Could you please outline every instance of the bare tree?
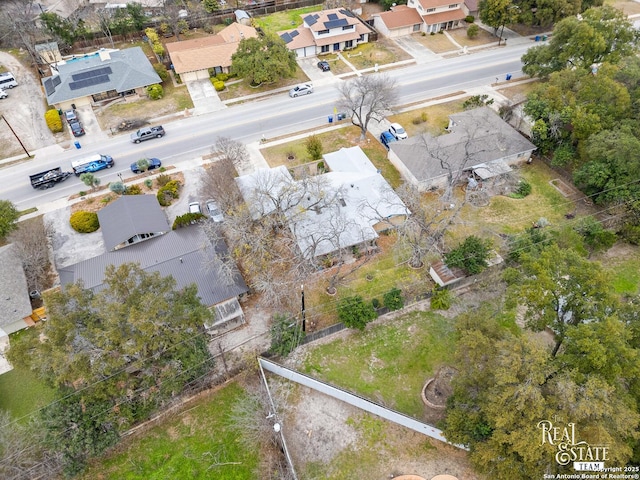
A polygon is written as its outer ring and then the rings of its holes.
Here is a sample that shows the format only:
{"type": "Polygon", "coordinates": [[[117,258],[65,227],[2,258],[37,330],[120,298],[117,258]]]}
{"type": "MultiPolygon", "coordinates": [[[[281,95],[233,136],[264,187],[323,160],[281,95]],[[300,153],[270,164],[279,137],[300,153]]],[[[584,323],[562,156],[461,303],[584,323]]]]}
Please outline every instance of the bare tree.
{"type": "Polygon", "coordinates": [[[111,9],[103,8],[96,8],[94,11],[93,16],[96,23],[100,30],[109,41],[111,48],[115,48],[113,37],[112,29],[113,15],[111,9]]]}
{"type": "Polygon", "coordinates": [[[162,16],[163,22],[167,25],[178,41],[180,40],[180,34],[188,30],[189,28],[189,24],[183,16],[182,11],[187,9],[183,0],[163,0],[162,16]]]}
{"type": "Polygon", "coordinates": [[[202,228],[205,233],[207,240],[202,249],[207,249],[211,254],[206,257],[203,265],[205,269],[215,272],[218,278],[225,286],[234,285],[239,276],[237,267],[226,246],[222,231],[222,227],[220,223],[210,221],[204,223],[202,228]]]}
{"type": "Polygon", "coordinates": [[[0,42],[9,46],[17,47],[18,46],[25,48],[31,57],[34,66],[38,64],[37,57],[35,50],[35,45],[44,39],[42,32],[38,25],[37,20],[38,16],[41,12],[37,8],[35,3],[28,0],[8,0],[3,2],[0,11],[0,42]]]}
{"type": "Polygon", "coordinates": [[[350,111],[352,124],[361,128],[361,139],[365,138],[369,123],[372,119],[380,122],[393,107],[397,100],[397,91],[395,81],[386,75],[378,74],[360,76],[347,82],[340,83],[338,89],[342,96],[339,102],[339,108],[350,111]]]}
{"type": "Polygon", "coordinates": [[[49,285],[48,277],[50,270],[49,252],[47,246],[50,233],[50,227],[43,222],[42,217],[36,218],[20,222],[17,230],[11,233],[8,237],[8,241],[12,243],[16,246],[18,254],[22,262],[29,290],[40,290],[49,285]]]}

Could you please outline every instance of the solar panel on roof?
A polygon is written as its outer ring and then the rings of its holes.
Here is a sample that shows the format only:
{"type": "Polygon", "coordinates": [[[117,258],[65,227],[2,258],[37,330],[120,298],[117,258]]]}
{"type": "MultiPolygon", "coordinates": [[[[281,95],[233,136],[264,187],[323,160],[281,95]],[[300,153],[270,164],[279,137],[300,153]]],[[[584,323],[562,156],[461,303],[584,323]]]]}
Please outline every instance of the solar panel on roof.
{"type": "Polygon", "coordinates": [[[327,16],[329,20],[337,20],[338,18],[337,14],[333,13],[329,14],[327,15],[329,16],[327,16]]]}
{"type": "Polygon", "coordinates": [[[44,80],[44,85],[47,97],[48,96],[50,96],[55,90],[55,86],[54,88],[52,80],[51,78],[44,80]]]}
{"type": "Polygon", "coordinates": [[[285,43],[286,44],[292,41],[292,38],[290,34],[288,33],[283,33],[285,34],[281,34],[280,37],[285,43]]]}
{"type": "Polygon", "coordinates": [[[318,16],[316,15],[308,15],[308,16],[304,18],[305,23],[310,26],[315,24],[317,22],[318,16]]]}
{"type": "Polygon", "coordinates": [[[93,77],[75,82],[68,83],[71,90],[76,90],[87,87],[109,82],[109,75],[101,75],[99,76],[93,77]]]}
{"type": "Polygon", "coordinates": [[[337,19],[339,20],[335,20],[329,21],[324,23],[325,28],[329,29],[341,27],[346,26],[348,25],[348,21],[345,19],[337,19]]]}
{"type": "Polygon", "coordinates": [[[339,12],[344,15],[354,18],[355,16],[351,11],[343,9],[342,8],[339,12]]]}
{"type": "Polygon", "coordinates": [[[53,87],[60,85],[61,81],[61,79],[59,75],[52,77],[53,87]]]}
{"type": "Polygon", "coordinates": [[[296,30],[292,31],[294,32],[290,32],[291,39],[292,38],[293,38],[299,35],[299,32],[296,30]]]}
{"type": "Polygon", "coordinates": [[[108,67],[103,67],[84,72],[76,73],[71,76],[74,81],[79,81],[98,76],[111,74],[112,72],[111,67],[107,66],[108,67]]]}

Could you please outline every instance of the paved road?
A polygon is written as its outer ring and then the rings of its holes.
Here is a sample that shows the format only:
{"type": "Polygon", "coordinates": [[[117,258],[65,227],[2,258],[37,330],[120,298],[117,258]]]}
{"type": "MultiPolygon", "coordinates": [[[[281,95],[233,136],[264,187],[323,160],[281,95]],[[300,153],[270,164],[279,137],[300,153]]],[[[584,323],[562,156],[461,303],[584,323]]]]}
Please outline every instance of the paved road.
{"type": "MultiPolygon", "coordinates": [[[[340,98],[334,82],[317,86],[313,95],[292,99],[284,92],[259,100],[232,106],[224,110],[165,124],[167,135],[161,139],[154,139],[135,146],[130,142],[128,132],[93,145],[84,143],[81,150],[51,148],[44,154],[37,154],[34,160],[4,168],[3,173],[2,197],[11,200],[20,209],[26,209],[66,197],[86,188],[76,177],[45,191],[32,190],[27,175],[58,166],[69,169],[71,161],[96,152],[111,154],[117,163],[114,168],[96,173],[104,184],[118,179],[117,175],[130,176],[129,164],[144,156],[161,158],[163,163],[177,165],[208,153],[217,136],[227,136],[246,143],[257,142],[263,135],[269,138],[293,134],[302,130],[321,128],[327,125],[327,117],[332,114],[340,98]]],[[[530,43],[504,48],[492,49],[474,54],[439,60],[431,63],[416,65],[383,73],[398,82],[399,104],[408,104],[474,87],[490,84],[510,73],[517,79],[521,69],[520,59],[530,43]]]]}

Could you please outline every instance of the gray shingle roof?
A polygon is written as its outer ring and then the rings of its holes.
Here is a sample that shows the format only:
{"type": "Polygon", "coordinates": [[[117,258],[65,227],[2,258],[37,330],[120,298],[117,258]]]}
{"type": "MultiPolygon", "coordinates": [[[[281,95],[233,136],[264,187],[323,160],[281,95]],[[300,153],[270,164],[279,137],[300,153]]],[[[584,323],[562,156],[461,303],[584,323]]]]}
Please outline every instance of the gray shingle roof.
{"type": "Polygon", "coordinates": [[[62,64],[58,64],[59,75],[43,78],[42,82],[50,105],[108,91],[114,90],[119,93],[154,84],[161,83],[161,79],[155,71],[140,46],[126,49],[114,51],[104,51],[99,54],[84,57],[62,64]],[[95,78],[97,82],[99,77],[99,83],[83,82],[90,78],[95,78]],[[102,72],[98,70],[109,66],[110,70],[102,72]],[[100,75],[91,75],[94,73],[103,73],[100,75]]]}
{"type": "Polygon", "coordinates": [[[406,140],[391,143],[390,148],[411,172],[420,183],[447,174],[448,170],[441,165],[441,159],[453,164],[455,170],[462,168],[467,169],[520,153],[533,151],[536,147],[486,106],[449,116],[452,122],[450,133],[434,137],[428,135],[412,137],[406,140]]]}
{"type": "MultiPolygon", "coordinates": [[[[214,254],[214,248],[210,245],[200,227],[191,226],[166,233],[156,238],[86,260],[59,270],[61,285],[83,281],[84,287],[97,291],[104,288],[104,273],[108,265],[120,266],[125,263],[138,263],[143,270],[151,272],[156,271],[163,276],[172,276],[176,281],[176,288],[181,289],[193,283],[197,284],[199,297],[204,305],[210,306],[249,291],[239,272],[237,274],[232,285],[228,285],[219,278],[216,272],[206,268],[206,259],[214,254]]],[[[216,246],[217,251],[226,251],[226,246],[222,243],[216,246]]]]}
{"type": "Polygon", "coordinates": [[[138,234],[162,234],[171,230],[166,217],[158,202],[157,198],[153,195],[125,195],[98,211],[98,215],[106,250],[113,251],[117,246],[138,234]]]}
{"type": "Polygon", "coordinates": [[[13,244],[0,247],[0,328],[9,325],[31,314],[32,310],[28,292],[28,288],[21,260],[18,256],[16,249],[13,244]]]}

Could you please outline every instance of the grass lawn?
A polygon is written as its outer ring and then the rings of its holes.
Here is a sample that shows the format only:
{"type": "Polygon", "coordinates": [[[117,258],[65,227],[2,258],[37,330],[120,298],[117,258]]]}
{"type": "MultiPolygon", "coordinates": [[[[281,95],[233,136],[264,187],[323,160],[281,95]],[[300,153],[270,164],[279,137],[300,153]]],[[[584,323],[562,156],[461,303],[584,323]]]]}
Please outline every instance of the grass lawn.
{"type": "Polygon", "coordinates": [[[388,117],[388,121],[400,123],[405,129],[410,137],[426,132],[436,136],[443,134],[449,123],[449,115],[463,111],[462,105],[466,99],[460,99],[443,103],[433,105],[419,109],[415,109],[401,113],[396,114],[388,117]]]}
{"type": "Polygon", "coordinates": [[[492,43],[497,42],[498,38],[480,27],[477,37],[471,38],[467,35],[467,29],[469,25],[463,22],[464,27],[450,30],[447,31],[452,38],[460,45],[470,47],[475,47],[492,43]]]}
{"type": "Polygon", "coordinates": [[[252,449],[245,449],[239,441],[239,434],[229,423],[225,414],[245,393],[237,383],[232,383],[208,396],[188,405],[179,413],[173,414],[143,434],[125,439],[111,452],[101,459],[94,461],[82,478],[87,480],[180,479],[252,480],[258,477],[256,472],[259,462],[259,445],[252,449]]]}
{"type": "Polygon", "coordinates": [[[293,29],[302,24],[302,15],[322,10],[322,5],[314,5],[312,6],[279,12],[271,14],[267,16],[257,17],[256,21],[265,33],[276,33],[279,31],[293,29]]]}
{"type": "Polygon", "coordinates": [[[412,312],[382,325],[370,327],[361,333],[357,332],[344,339],[314,347],[307,356],[302,366],[301,371],[360,394],[373,400],[382,400],[387,406],[419,419],[425,410],[419,394],[424,382],[443,364],[451,361],[454,348],[454,331],[452,321],[432,312],[412,312]]]}
{"type": "Polygon", "coordinates": [[[435,53],[442,53],[456,51],[460,49],[458,47],[448,39],[446,35],[442,34],[429,34],[425,35],[419,34],[412,34],[412,37],[419,42],[428,49],[435,53]]]}
{"type": "Polygon", "coordinates": [[[403,60],[407,60],[413,58],[406,53],[387,40],[383,39],[377,42],[365,43],[359,45],[354,49],[343,52],[343,56],[358,69],[373,68],[376,64],[381,65],[388,64],[403,60]]]}
{"type": "MultiPolygon", "coordinates": [[[[245,80],[226,85],[226,90],[217,93],[221,100],[231,100],[235,98],[259,93],[263,93],[283,87],[291,86],[309,81],[308,76],[297,66],[295,74],[293,77],[281,79],[273,83],[267,84],[262,84],[257,87],[253,87],[245,80]]],[[[286,95],[286,93],[282,93],[281,95],[286,95]]]]}

